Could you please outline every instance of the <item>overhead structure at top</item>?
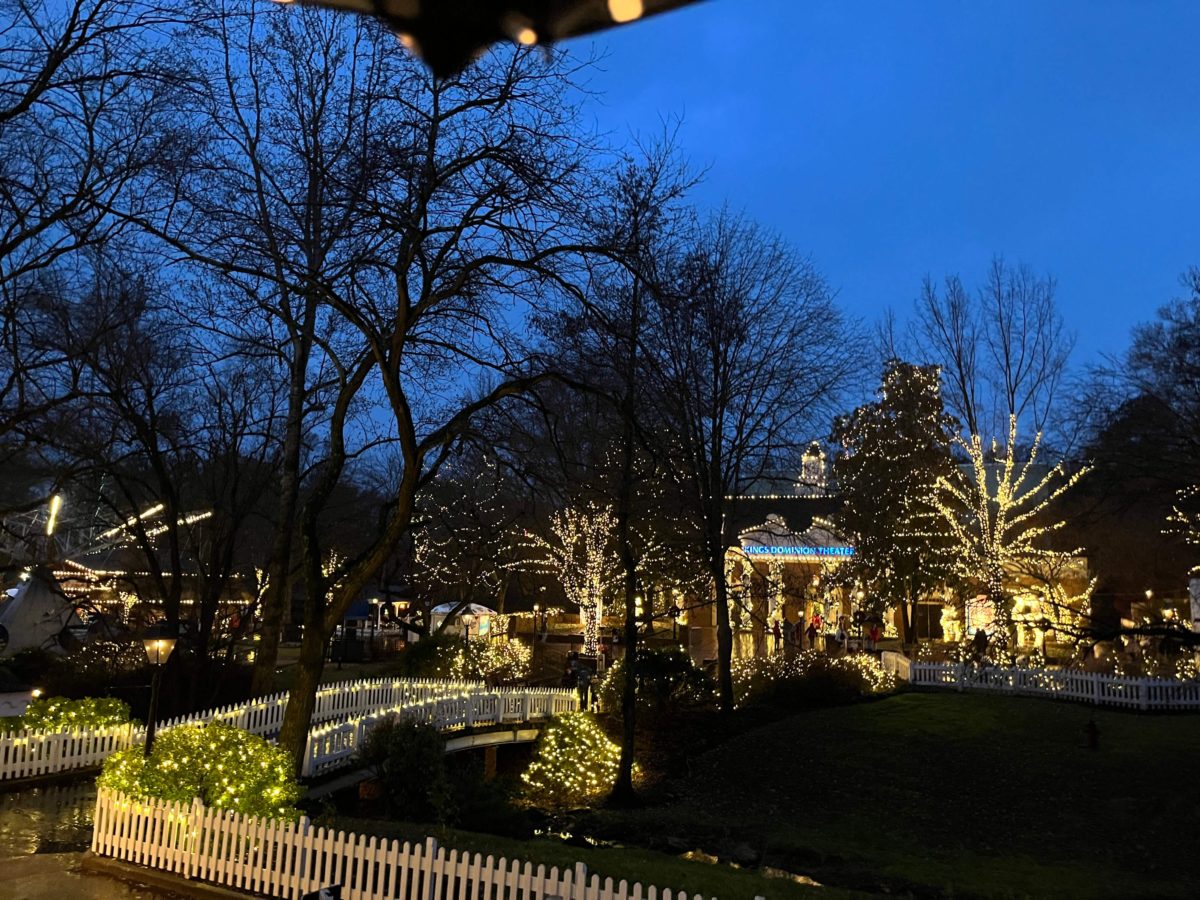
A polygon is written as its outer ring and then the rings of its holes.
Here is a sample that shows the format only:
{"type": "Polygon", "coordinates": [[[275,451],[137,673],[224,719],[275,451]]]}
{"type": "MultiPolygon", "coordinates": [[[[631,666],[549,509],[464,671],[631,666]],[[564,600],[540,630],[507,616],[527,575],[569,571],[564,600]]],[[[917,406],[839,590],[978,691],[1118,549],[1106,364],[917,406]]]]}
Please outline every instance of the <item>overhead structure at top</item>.
{"type": "MultiPolygon", "coordinates": [[[[298,0],[304,4],[371,15],[379,19],[395,32],[405,46],[423,59],[436,76],[442,77],[456,74],[492,43],[508,41],[524,45],[546,44],[603,30],[696,2],[692,0],[298,0]]],[[[287,4],[294,0],[276,0],[287,4]]]]}

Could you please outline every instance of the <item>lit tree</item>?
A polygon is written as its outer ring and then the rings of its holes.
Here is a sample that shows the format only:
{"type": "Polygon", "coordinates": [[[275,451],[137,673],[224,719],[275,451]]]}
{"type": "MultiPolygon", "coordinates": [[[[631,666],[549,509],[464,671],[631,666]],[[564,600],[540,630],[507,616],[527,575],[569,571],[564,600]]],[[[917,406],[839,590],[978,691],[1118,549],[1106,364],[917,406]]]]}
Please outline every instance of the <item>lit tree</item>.
{"type": "Polygon", "coordinates": [[[1012,575],[1035,564],[1048,565],[1082,554],[1082,550],[1060,551],[1045,548],[1044,541],[1066,523],[1047,519],[1048,509],[1088,471],[1086,466],[1068,476],[1061,461],[1039,476],[1038,455],[1042,435],[1038,433],[1023,463],[1017,460],[1017,417],[1012,415],[1009,422],[1007,445],[1002,448],[993,440],[989,453],[979,435],[955,436],[955,444],[967,455],[968,463],[938,480],[932,504],[948,527],[954,542],[959,576],[977,585],[993,609],[995,635],[1002,642],[1007,642],[1013,627],[1010,587],[1012,575]]]}
{"type": "MultiPolygon", "coordinates": [[[[412,540],[412,573],[418,595],[431,606],[450,598],[461,608],[475,600],[504,611],[505,591],[515,550],[512,529],[514,520],[523,510],[521,504],[514,499],[493,458],[469,454],[456,459],[453,466],[431,482],[419,496],[412,540]]],[[[444,624],[453,621],[453,616],[446,616],[444,624]]]]}
{"type": "Polygon", "coordinates": [[[940,479],[949,478],[955,470],[951,452],[955,422],[944,410],[938,366],[920,366],[894,359],[887,362],[875,400],[836,420],[831,439],[841,448],[834,460],[833,471],[844,503],[835,525],[851,536],[857,553],[840,567],[838,576],[867,587],[867,596],[901,608],[904,642],[913,641],[917,601],[935,590],[952,576],[951,540],[946,524],[930,509],[927,498],[933,494],[940,479]]]}
{"type": "Polygon", "coordinates": [[[554,573],[559,580],[569,601],[579,606],[585,654],[597,654],[598,648],[599,624],[602,618],[604,596],[615,584],[621,570],[613,540],[616,521],[610,506],[588,503],[581,506],[561,510],[553,515],[551,521],[552,541],[531,533],[526,535],[531,546],[540,550],[546,558],[538,564],[554,573]]]}
{"type": "MultiPolygon", "coordinates": [[[[1200,485],[1192,485],[1178,491],[1176,501],[1168,518],[1168,532],[1179,535],[1190,545],[1200,547],[1200,485]]],[[[1196,566],[1190,571],[1194,575],[1200,575],[1200,566],[1196,566]]]]}

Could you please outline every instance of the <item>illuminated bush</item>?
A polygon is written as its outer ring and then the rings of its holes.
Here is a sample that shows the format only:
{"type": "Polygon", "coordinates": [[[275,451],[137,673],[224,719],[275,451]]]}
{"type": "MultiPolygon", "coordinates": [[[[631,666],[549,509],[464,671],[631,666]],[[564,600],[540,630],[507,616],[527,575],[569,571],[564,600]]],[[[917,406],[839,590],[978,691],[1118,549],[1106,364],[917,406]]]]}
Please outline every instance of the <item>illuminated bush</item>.
{"type": "Polygon", "coordinates": [[[493,683],[513,683],[523,681],[529,677],[532,654],[531,648],[518,640],[503,637],[494,639],[475,639],[459,642],[446,648],[454,653],[449,668],[450,677],[462,679],[483,679],[493,683]]]}
{"type": "Polygon", "coordinates": [[[128,704],[116,698],[104,697],[73,700],[62,697],[51,697],[32,700],[19,721],[19,728],[54,731],[86,728],[91,729],[123,724],[132,721],[128,704]]]}
{"type": "Polygon", "coordinates": [[[538,742],[533,761],[523,776],[526,795],[535,804],[546,807],[563,808],[586,805],[607,795],[614,785],[618,772],[620,748],[608,738],[590,713],[576,712],[556,717],[547,725],[538,742]]]}
{"type": "MultiPolygon", "coordinates": [[[[711,680],[703,669],[695,665],[687,652],[680,647],[641,650],[638,654],[636,695],[639,704],[658,710],[668,705],[692,706],[712,701],[714,688],[711,680]]],[[[601,710],[610,713],[619,712],[625,675],[625,661],[623,657],[610,666],[598,689],[601,710]]]]}
{"type": "Polygon", "coordinates": [[[874,658],[863,654],[832,657],[812,651],[797,654],[757,657],[735,661],[732,670],[735,700],[738,705],[754,702],[764,702],[782,705],[826,705],[856,700],[862,697],[886,693],[896,689],[896,676],[885,672],[874,658]]]}
{"type": "Polygon", "coordinates": [[[232,810],[253,816],[294,819],[299,815],[293,805],[302,793],[294,778],[292,759],[284,750],[244,730],[220,724],[175,727],[157,735],[149,760],[144,760],[142,747],[137,747],[114,754],[105,761],[97,786],[145,799],[153,798],[186,803],[198,797],[205,806],[232,810]]]}

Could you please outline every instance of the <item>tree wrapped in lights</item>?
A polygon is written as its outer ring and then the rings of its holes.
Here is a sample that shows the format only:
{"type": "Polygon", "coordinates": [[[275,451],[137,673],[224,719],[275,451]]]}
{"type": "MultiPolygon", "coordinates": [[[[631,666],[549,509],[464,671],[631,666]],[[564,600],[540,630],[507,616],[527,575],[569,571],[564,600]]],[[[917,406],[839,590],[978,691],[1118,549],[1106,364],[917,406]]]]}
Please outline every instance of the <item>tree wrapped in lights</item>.
{"type": "Polygon", "coordinates": [[[453,464],[423,488],[418,498],[418,513],[413,538],[413,582],[419,598],[431,606],[450,598],[463,605],[474,600],[502,610],[506,583],[515,549],[512,528],[515,517],[523,511],[521,504],[515,501],[495,460],[468,452],[453,460],[453,464]]]}
{"type": "Polygon", "coordinates": [[[1039,431],[1023,463],[1017,460],[1017,416],[1010,416],[1007,446],[1002,448],[993,440],[989,453],[979,435],[955,436],[955,443],[966,455],[969,463],[938,481],[932,504],[953,535],[959,576],[977,585],[992,609],[995,635],[1003,644],[1012,635],[1014,625],[1009,584],[1011,575],[1035,567],[1052,569],[1081,554],[1083,550],[1059,551],[1046,548],[1043,542],[1066,523],[1047,519],[1050,507],[1088,472],[1085,466],[1068,477],[1061,461],[1038,478],[1036,465],[1042,436],[1039,431]]]}
{"type": "Polygon", "coordinates": [[[522,777],[528,797],[535,803],[546,807],[565,808],[588,804],[610,792],[617,777],[620,754],[620,747],[610,740],[589,712],[574,712],[553,719],[543,731],[538,743],[534,759],[522,777]]]}
{"type": "Polygon", "coordinates": [[[293,762],[287,751],[242,729],[220,724],[175,727],[158,735],[148,760],[140,746],[114,754],[105,761],[97,786],[140,798],[188,803],[197,798],[207,807],[229,810],[252,816],[293,819],[299,814],[293,806],[302,792],[293,775],[293,762]]]}
{"type": "Polygon", "coordinates": [[[887,362],[875,400],[836,420],[831,439],[839,447],[832,468],[844,503],[833,528],[848,535],[855,545],[855,555],[844,562],[835,575],[838,581],[867,588],[864,606],[877,613],[894,604],[900,605],[904,641],[911,642],[915,636],[915,611],[917,602],[939,588],[953,576],[952,540],[947,527],[927,504],[940,479],[949,478],[955,470],[951,454],[955,423],[943,407],[938,366],[920,366],[894,359],[887,362]]]}
{"type": "Polygon", "coordinates": [[[527,531],[526,536],[529,545],[543,554],[543,559],[533,564],[553,573],[558,578],[568,600],[579,607],[584,640],[584,654],[595,655],[599,648],[599,631],[605,595],[611,590],[620,574],[620,564],[614,544],[615,517],[610,506],[590,503],[560,510],[551,517],[551,541],[527,531]]]}
{"type": "MultiPolygon", "coordinates": [[[[1200,547],[1200,485],[1192,485],[1178,491],[1172,510],[1168,517],[1168,533],[1178,534],[1190,545],[1200,547]]],[[[1192,575],[1200,575],[1200,565],[1191,570],[1192,575]]]]}

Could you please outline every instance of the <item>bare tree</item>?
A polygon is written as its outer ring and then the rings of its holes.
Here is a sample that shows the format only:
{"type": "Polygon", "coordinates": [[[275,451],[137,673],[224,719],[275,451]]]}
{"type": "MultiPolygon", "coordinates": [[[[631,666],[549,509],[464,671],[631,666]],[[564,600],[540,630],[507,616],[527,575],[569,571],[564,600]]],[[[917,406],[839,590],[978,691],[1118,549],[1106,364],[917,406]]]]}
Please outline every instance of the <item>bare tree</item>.
{"type": "Polygon", "coordinates": [[[0,0],[0,379],[0,444],[25,446],[41,437],[47,416],[76,394],[78,369],[70,364],[81,343],[92,340],[75,320],[79,318],[102,328],[113,325],[79,313],[77,305],[116,253],[126,225],[112,209],[138,209],[143,199],[138,183],[149,167],[174,157],[171,131],[162,127],[168,105],[183,76],[169,61],[164,37],[180,23],[180,13],[167,5],[129,0],[0,0]]]}
{"type": "Polygon", "coordinates": [[[773,235],[725,211],[699,226],[679,261],[671,293],[664,295],[650,330],[658,335],[654,350],[662,373],[657,402],[678,443],[680,467],[689,485],[691,512],[703,536],[704,558],[715,589],[720,702],[724,710],[733,709],[732,642],[724,555],[731,541],[728,513],[738,497],[767,475],[797,463],[804,440],[823,431],[839,404],[841,391],[862,360],[854,333],[845,323],[819,273],[773,235]]]}
{"type": "Polygon", "coordinates": [[[246,353],[274,357],[290,384],[284,416],[277,540],[269,580],[278,593],[267,612],[286,599],[293,572],[304,581],[304,628],[299,667],[280,741],[300,759],[329,636],[412,526],[417,491],[433,477],[480,412],[540,379],[512,349],[512,322],[556,275],[552,262],[577,246],[572,227],[582,205],[580,148],[569,76],[561,61],[523,50],[489,57],[455,78],[435,80],[376,23],[303,10],[224,9],[219,4],[191,50],[210,81],[196,94],[191,164],[164,175],[158,210],[137,220],[182,259],[222,275],[232,300],[209,323],[238,340],[246,353]],[[370,482],[386,489],[374,523],[332,566],[326,522],[340,490],[370,482]]]}
{"type": "Polygon", "coordinates": [[[947,277],[941,292],[931,279],[925,279],[912,335],[917,352],[942,367],[946,405],[972,435],[1002,436],[1008,433],[1008,420],[1015,415],[1024,433],[1041,433],[1051,424],[1055,401],[1075,339],[1066,331],[1055,303],[1056,284],[1053,278],[1036,276],[1027,265],[1010,266],[999,256],[992,263],[984,284],[972,295],[957,275],[947,277]]]}

